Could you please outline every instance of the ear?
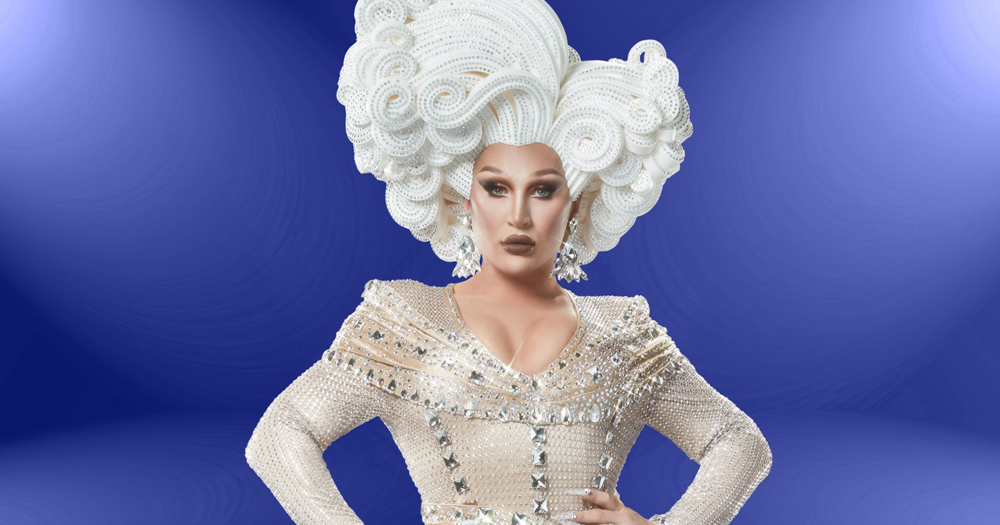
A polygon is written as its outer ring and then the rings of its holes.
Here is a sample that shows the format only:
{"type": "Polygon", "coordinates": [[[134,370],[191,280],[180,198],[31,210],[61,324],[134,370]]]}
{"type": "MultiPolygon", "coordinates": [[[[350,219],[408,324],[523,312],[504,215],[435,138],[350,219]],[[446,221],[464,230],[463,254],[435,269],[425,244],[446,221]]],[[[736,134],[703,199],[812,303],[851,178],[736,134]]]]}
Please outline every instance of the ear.
{"type": "Polygon", "coordinates": [[[577,197],[572,203],[571,208],[570,218],[577,217],[582,199],[581,200],[582,194],[581,197],[577,197]]]}

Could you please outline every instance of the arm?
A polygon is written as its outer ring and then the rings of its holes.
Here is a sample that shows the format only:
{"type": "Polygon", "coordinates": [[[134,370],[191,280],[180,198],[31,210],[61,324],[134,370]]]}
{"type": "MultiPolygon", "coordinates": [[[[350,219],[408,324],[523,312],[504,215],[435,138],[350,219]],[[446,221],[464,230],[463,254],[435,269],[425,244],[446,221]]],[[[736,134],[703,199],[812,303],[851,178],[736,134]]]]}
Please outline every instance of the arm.
{"type": "Polygon", "coordinates": [[[679,361],[679,369],[653,390],[646,424],[672,440],[689,457],[701,466],[688,489],[668,512],[652,516],[649,520],[658,525],[679,525],[683,524],[722,525],[730,523],[757,486],[770,472],[772,457],[769,445],[753,420],[705,381],[685,357],[679,361]]]}
{"type": "MultiPolygon", "coordinates": [[[[295,523],[299,525],[310,524],[364,525],[360,519],[347,504],[336,487],[322,455],[334,440],[361,424],[385,413],[392,396],[324,359],[320,359],[280,393],[267,409],[256,427],[246,448],[247,462],[268,487],[295,523]]],[[[341,338],[339,332],[334,347],[341,338]]]]}

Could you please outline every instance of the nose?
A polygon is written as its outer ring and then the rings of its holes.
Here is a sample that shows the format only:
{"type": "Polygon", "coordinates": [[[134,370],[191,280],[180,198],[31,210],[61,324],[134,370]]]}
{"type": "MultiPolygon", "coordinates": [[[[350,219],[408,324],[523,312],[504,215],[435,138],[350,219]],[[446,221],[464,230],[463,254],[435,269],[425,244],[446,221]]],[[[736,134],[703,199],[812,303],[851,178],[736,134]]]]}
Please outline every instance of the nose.
{"type": "Polygon", "coordinates": [[[531,225],[530,211],[527,199],[523,197],[510,199],[511,203],[508,218],[508,224],[517,228],[525,228],[531,225]]]}

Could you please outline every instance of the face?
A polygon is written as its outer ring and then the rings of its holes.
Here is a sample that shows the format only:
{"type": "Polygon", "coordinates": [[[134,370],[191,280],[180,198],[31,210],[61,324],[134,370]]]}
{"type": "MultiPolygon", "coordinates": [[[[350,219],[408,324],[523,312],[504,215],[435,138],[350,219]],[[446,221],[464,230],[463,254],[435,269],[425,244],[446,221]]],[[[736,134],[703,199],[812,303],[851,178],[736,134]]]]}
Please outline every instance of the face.
{"type": "Polygon", "coordinates": [[[556,152],[540,142],[518,147],[496,142],[484,149],[476,159],[473,169],[473,181],[469,199],[464,201],[466,211],[471,212],[474,239],[483,257],[484,270],[487,265],[507,275],[524,275],[539,272],[550,272],[555,262],[556,256],[567,236],[567,225],[570,218],[576,214],[579,202],[571,199],[561,160],[556,152]]]}

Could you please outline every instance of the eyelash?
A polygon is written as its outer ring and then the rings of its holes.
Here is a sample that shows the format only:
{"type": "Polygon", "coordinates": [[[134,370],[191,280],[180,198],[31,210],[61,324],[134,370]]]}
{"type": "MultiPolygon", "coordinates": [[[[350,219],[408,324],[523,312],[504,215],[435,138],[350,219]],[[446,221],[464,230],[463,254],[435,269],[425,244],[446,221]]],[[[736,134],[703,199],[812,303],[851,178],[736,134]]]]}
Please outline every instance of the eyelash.
{"type": "MultiPolygon", "coordinates": [[[[482,184],[484,188],[491,197],[501,197],[506,195],[494,193],[495,189],[504,189],[496,183],[492,182],[486,182],[482,184]]],[[[539,198],[550,198],[557,188],[556,186],[548,185],[542,185],[535,188],[535,191],[541,190],[547,193],[539,198]]]]}

